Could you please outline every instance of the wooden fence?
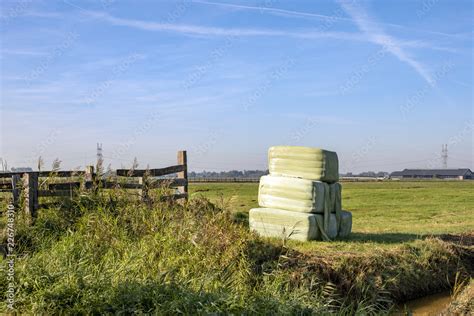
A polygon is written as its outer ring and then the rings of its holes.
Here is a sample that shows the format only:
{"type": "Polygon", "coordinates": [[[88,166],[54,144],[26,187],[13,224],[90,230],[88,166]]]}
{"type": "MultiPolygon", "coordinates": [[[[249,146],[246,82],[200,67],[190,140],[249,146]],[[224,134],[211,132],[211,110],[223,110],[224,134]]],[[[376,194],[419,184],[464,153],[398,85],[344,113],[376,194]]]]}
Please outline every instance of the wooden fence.
{"type": "Polygon", "coordinates": [[[105,189],[117,188],[138,190],[141,200],[148,200],[148,190],[160,187],[166,185],[167,187],[176,188],[176,193],[161,198],[165,200],[169,200],[188,199],[187,155],[186,151],[179,151],[177,155],[177,164],[169,167],[153,169],[137,169],[133,170],[125,169],[116,169],[116,177],[105,179],[98,179],[98,175],[94,171],[94,166],[87,166],[84,171],[48,171],[16,172],[0,173],[0,178],[10,178],[11,182],[0,182],[0,192],[11,192],[13,203],[17,205],[22,193],[24,200],[24,211],[27,217],[34,221],[37,215],[37,210],[40,208],[39,197],[71,197],[80,189],[88,190],[93,189],[94,184],[105,189]],[[40,178],[48,178],[47,189],[40,189],[40,178]],[[175,178],[154,178],[168,175],[177,174],[175,178]],[[138,182],[130,182],[128,178],[138,178],[138,182]],[[82,178],[81,181],[72,181],[78,178],[82,178]],[[59,181],[55,183],[50,183],[50,181],[59,181]]]}

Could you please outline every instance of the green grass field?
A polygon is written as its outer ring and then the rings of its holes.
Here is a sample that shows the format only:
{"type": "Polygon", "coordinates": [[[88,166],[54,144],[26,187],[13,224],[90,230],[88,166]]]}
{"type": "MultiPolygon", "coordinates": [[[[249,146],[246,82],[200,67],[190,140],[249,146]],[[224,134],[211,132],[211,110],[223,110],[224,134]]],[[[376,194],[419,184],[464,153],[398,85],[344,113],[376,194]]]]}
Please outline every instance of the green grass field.
{"type": "MultiPolygon", "coordinates": [[[[292,246],[300,250],[371,250],[375,247],[389,248],[404,242],[408,242],[431,235],[464,233],[474,231],[474,181],[422,181],[412,182],[396,181],[390,182],[349,182],[343,183],[343,208],[353,213],[353,235],[342,242],[321,242],[317,241],[308,243],[292,242],[292,246]]],[[[245,222],[250,208],[258,207],[258,183],[195,183],[190,186],[191,196],[203,196],[218,204],[235,212],[236,216],[245,222]]]]}

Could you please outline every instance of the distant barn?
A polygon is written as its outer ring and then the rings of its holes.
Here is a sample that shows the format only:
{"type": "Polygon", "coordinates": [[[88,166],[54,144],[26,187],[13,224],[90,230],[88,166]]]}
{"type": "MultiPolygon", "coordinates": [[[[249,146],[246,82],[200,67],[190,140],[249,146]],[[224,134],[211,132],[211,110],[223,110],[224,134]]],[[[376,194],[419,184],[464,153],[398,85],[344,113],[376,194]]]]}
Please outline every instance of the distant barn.
{"type": "Polygon", "coordinates": [[[474,177],[473,173],[470,169],[466,168],[464,169],[405,169],[402,171],[396,171],[391,173],[390,176],[392,178],[412,178],[431,179],[435,178],[442,179],[456,179],[460,180],[473,179],[474,177]]]}

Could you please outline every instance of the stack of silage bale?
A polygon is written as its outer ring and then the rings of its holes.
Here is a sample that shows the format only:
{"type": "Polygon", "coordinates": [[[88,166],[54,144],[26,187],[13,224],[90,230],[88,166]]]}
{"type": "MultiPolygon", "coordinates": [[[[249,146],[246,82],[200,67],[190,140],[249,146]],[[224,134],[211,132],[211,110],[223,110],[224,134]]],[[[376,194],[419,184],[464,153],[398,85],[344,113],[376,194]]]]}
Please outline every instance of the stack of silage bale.
{"type": "Polygon", "coordinates": [[[251,209],[249,215],[250,228],[263,236],[274,237],[281,237],[299,240],[329,240],[338,236],[345,237],[350,234],[352,226],[352,214],[342,210],[341,195],[341,185],[337,182],[339,179],[338,158],[336,153],[322,149],[296,146],[274,146],[269,149],[269,171],[270,175],[261,177],[258,195],[259,208],[251,209]]]}

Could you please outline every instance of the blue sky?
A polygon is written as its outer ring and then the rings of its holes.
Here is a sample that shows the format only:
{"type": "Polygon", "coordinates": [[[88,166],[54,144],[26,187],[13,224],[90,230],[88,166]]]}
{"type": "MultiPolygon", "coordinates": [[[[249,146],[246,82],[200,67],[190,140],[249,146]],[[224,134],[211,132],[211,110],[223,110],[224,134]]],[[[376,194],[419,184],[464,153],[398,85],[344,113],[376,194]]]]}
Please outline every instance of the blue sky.
{"type": "Polygon", "coordinates": [[[28,1],[3,0],[1,18],[1,156],[12,166],[35,166],[39,155],[49,166],[55,157],[62,159],[64,168],[83,166],[94,161],[96,142],[102,142],[106,165],[129,167],[136,156],[141,166],[159,167],[174,163],[177,150],[187,149],[191,170],[266,169],[268,147],[281,144],[313,146],[338,151],[342,171],[384,170],[389,171],[412,167],[423,168],[440,167],[441,144],[448,143],[450,167],[473,167],[473,1],[426,0],[422,1],[288,1],[269,0],[220,2],[202,1],[28,1]]]}

